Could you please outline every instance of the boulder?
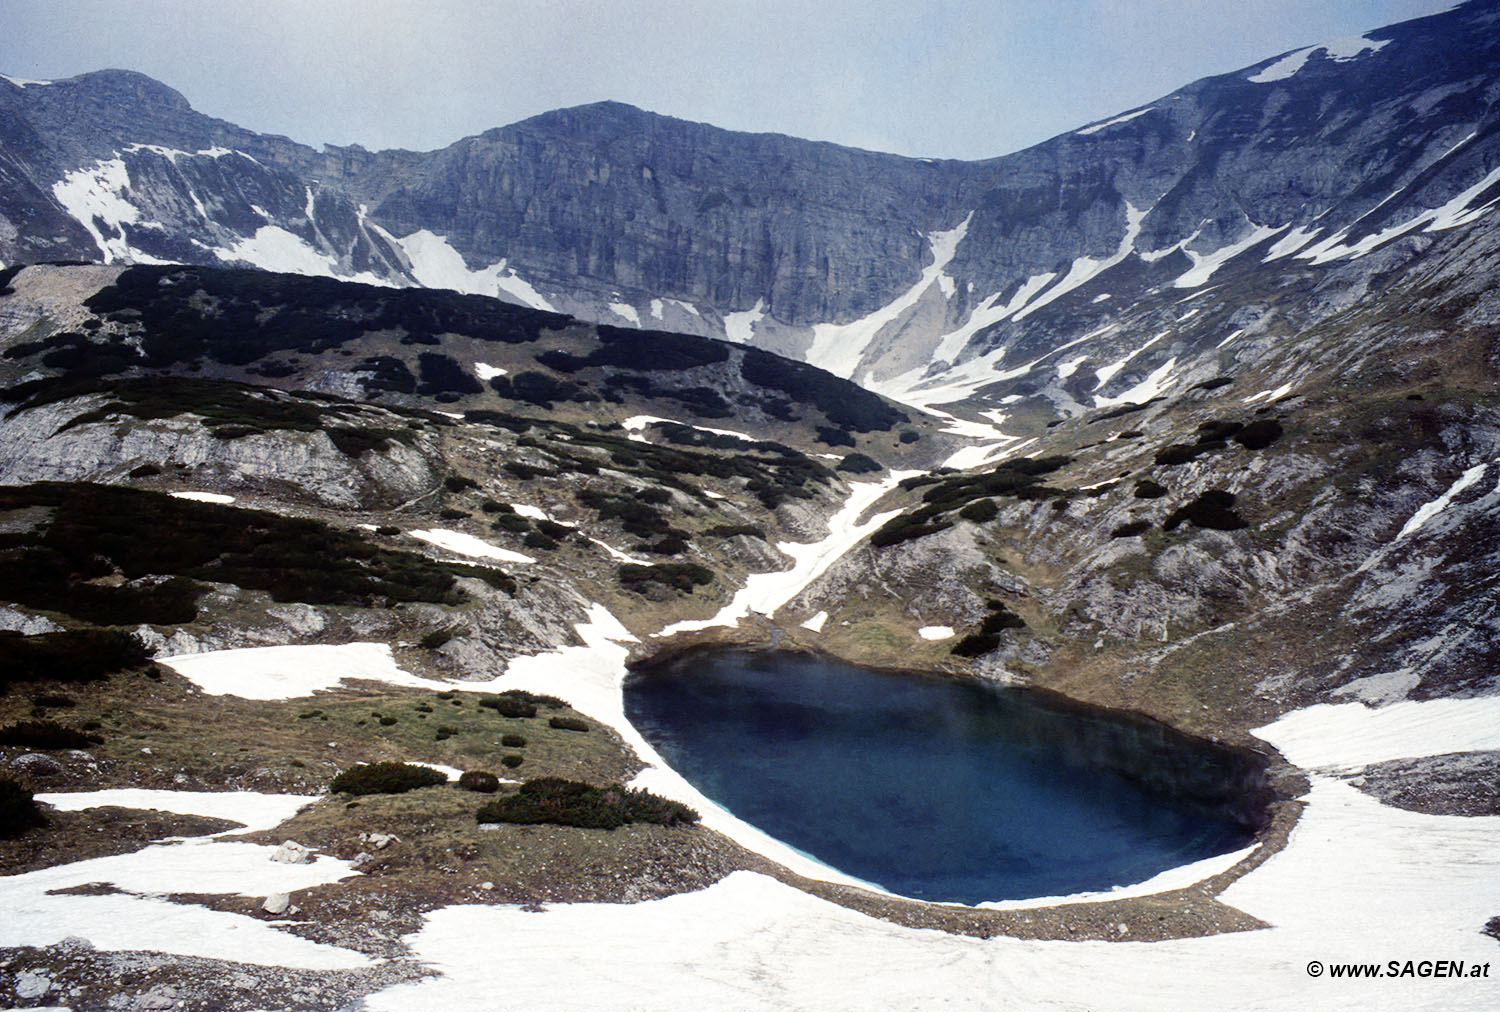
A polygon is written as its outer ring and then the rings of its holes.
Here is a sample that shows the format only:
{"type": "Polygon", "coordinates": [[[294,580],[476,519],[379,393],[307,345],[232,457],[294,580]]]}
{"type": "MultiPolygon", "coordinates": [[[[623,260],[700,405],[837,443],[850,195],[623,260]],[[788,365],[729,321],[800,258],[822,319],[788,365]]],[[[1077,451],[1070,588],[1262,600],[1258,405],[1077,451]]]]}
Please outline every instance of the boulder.
{"type": "Polygon", "coordinates": [[[294,841],[285,841],[273,854],[269,860],[281,863],[290,864],[305,864],[312,863],[313,859],[312,849],[294,841]]]}

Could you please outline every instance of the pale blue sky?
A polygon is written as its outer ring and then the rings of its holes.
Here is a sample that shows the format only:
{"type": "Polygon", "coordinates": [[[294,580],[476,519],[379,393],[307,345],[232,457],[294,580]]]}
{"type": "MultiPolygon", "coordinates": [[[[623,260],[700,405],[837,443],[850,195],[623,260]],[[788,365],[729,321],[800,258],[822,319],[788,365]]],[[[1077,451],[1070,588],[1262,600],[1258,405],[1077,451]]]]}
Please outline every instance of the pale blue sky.
{"type": "Polygon", "coordinates": [[[835,0],[626,0],[418,0],[0,0],[0,73],[49,80],[109,66],[139,70],[172,85],[202,112],[311,144],[346,143],[425,150],[550,109],[607,99],[732,129],[776,132],[917,156],[979,158],[1003,154],[1153,99],[1200,77],[1233,70],[1282,52],[1444,9],[1452,0],[835,0]]]}

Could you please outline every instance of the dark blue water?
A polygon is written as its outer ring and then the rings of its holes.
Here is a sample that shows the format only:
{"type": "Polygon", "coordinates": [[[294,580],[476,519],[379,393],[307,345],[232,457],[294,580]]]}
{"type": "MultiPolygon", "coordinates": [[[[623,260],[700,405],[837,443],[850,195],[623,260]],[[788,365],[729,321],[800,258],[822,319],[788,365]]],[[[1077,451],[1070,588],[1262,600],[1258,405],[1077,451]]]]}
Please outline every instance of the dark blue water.
{"type": "Polygon", "coordinates": [[[1258,814],[1243,796],[1260,785],[1260,765],[1147,722],[1080,707],[1051,705],[1033,693],[871,670],[804,654],[723,650],[690,653],[626,679],[627,716],[670,765],[706,795],[748,823],[848,874],[913,898],[966,903],[1091,891],[1142,881],[1165,869],[1246,846],[1258,814]]]}

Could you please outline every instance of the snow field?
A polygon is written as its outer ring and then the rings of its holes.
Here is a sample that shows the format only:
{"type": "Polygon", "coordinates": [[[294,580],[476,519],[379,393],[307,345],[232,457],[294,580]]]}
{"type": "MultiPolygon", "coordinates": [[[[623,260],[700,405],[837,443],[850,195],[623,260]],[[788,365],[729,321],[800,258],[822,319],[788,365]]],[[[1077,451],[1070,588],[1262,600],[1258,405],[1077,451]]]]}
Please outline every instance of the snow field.
{"type": "MultiPolygon", "coordinates": [[[[180,892],[258,897],[325,884],[356,874],[347,862],[320,856],[308,864],[285,864],[269,860],[277,847],[207,837],[159,843],[132,853],[81,861],[0,879],[0,946],[49,946],[69,936],[84,936],[102,950],[153,950],[179,955],[312,969],[340,969],[373,965],[372,961],[350,950],[306,941],[254,918],[168,902],[160,897],[180,892]],[[107,883],[122,892],[102,895],[48,894],[95,883],[107,883]]],[[[237,792],[193,792],[129,789],[38,795],[38,800],[70,812],[109,804],[230,819],[246,824],[228,833],[271,829],[317,798],[237,792]]]]}
{"type": "Polygon", "coordinates": [[[481,558],[521,564],[530,564],[535,562],[534,558],[496,546],[471,535],[446,529],[435,528],[422,530],[412,530],[405,532],[411,536],[434,545],[440,548],[473,558],[481,558]]]}
{"type": "MultiPolygon", "coordinates": [[[[1494,980],[1322,979],[1309,976],[1307,962],[1449,959],[1493,963],[1494,943],[1477,930],[1500,906],[1500,819],[1421,815],[1384,806],[1342,781],[1314,773],[1305,811],[1284,849],[1226,889],[1221,900],[1269,923],[1267,929],[1161,942],[1040,941],[1001,937],[984,940],[889,924],[818,899],[752,872],[737,872],[702,891],[631,905],[553,904],[542,917],[512,907],[453,907],[431,913],[412,945],[444,975],[371,995],[369,1008],[397,1012],[479,1006],[493,985],[481,947],[497,936],[508,940],[507,994],[519,1003],[556,997],[556,980],[568,979],[570,1009],[619,1008],[623,991],[633,1008],[829,1009],[866,1008],[1197,1010],[1381,1010],[1494,1008],[1494,980]]],[[[1367,761],[1367,739],[1386,743],[1373,753],[1444,750],[1454,726],[1476,730],[1500,726],[1491,700],[1467,712],[1428,713],[1434,703],[1401,704],[1392,717],[1356,704],[1300,710],[1258,731],[1292,757],[1305,737],[1323,743],[1315,758],[1340,764],[1367,761]]],[[[1216,869],[1201,866],[1169,873],[1158,885],[1166,889],[1216,869]]]]}

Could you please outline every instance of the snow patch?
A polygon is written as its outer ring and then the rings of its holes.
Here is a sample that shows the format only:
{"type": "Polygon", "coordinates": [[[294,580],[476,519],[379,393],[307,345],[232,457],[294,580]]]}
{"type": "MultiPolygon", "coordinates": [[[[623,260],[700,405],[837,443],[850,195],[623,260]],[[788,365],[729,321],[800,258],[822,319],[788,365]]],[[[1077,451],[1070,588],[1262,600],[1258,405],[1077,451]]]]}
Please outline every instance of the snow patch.
{"type": "Polygon", "coordinates": [[[664,423],[681,425],[706,432],[735,438],[750,442],[758,441],[756,437],[740,431],[708,427],[657,416],[643,415],[637,415],[624,420],[622,425],[628,432],[635,433],[654,423],[664,423]]]}
{"type": "Polygon", "coordinates": [[[764,299],[758,299],[754,307],[750,310],[724,314],[723,319],[726,339],[736,343],[747,344],[753,341],[755,324],[765,317],[764,299]]]}
{"type": "Polygon", "coordinates": [[[1089,355],[1087,354],[1063,361],[1057,365],[1057,376],[1061,379],[1067,379],[1073,375],[1081,364],[1089,359],[1089,355]]]}
{"type": "Polygon", "coordinates": [[[1183,251],[1192,261],[1193,267],[1173,281],[1173,286],[1179,288],[1193,288],[1206,284],[1214,272],[1226,262],[1283,230],[1286,226],[1277,227],[1257,226],[1243,239],[1204,255],[1184,247],[1183,251]]]}
{"type": "Polygon", "coordinates": [[[406,532],[411,536],[449,551],[473,558],[484,558],[507,562],[528,564],[536,562],[534,558],[496,546],[471,535],[446,529],[413,530],[406,532]]]}
{"type": "Polygon", "coordinates": [[[1362,766],[1402,758],[1415,758],[1459,752],[1500,749],[1500,695],[1480,698],[1403,701],[1377,708],[1358,703],[1318,704],[1295,711],[1252,733],[1272,742],[1292,764],[1308,770],[1362,766]]]}
{"type": "Polygon", "coordinates": [[[1254,395],[1244,398],[1242,402],[1248,404],[1263,400],[1274,402],[1291,392],[1294,384],[1288,383],[1272,390],[1263,391],[1254,395]]]}
{"type": "Polygon", "coordinates": [[[1175,355],[1135,386],[1115,397],[1095,394],[1095,408],[1102,408],[1125,403],[1142,404],[1158,396],[1176,384],[1177,379],[1168,377],[1177,364],[1175,355]]]}
{"type": "Polygon", "coordinates": [[[610,302],[607,308],[618,316],[630,322],[637,327],[641,326],[640,318],[637,310],[631,305],[621,302],[610,302]]]}
{"type": "Polygon", "coordinates": [[[943,336],[933,354],[935,360],[953,362],[978,332],[1011,316],[1023,308],[1032,297],[1055,278],[1057,274],[1049,272],[1029,277],[1004,305],[997,305],[1002,293],[996,292],[973,310],[968,320],[959,328],[943,336]]]}
{"type": "Polygon", "coordinates": [[[106,806],[159,811],[230,820],[240,824],[240,828],[225,831],[238,834],[268,830],[289,819],[304,807],[318,800],[319,796],[269,794],[245,791],[211,792],[117,788],[85,792],[49,793],[36,795],[36,799],[62,811],[77,811],[106,806]]]}
{"type": "Polygon", "coordinates": [[[244,699],[279,700],[304,697],[334,686],[345,679],[369,679],[404,685],[423,686],[437,684],[407,673],[396,664],[389,645],[370,641],[335,645],[291,645],[234,649],[171,656],[157,659],[211,695],[234,695],[244,699]]]}
{"type": "Polygon", "coordinates": [[[1128,122],[1153,110],[1155,106],[1153,105],[1130,112],[1124,114],[1103,122],[1098,123],[1075,131],[1078,135],[1092,135],[1112,126],[1128,122]]]}
{"type": "Polygon", "coordinates": [[[235,497],[223,494],[203,491],[180,491],[171,493],[171,497],[185,500],[217,504],[230,504],[236,501],[235,497]]]}
{"type": "Polygon", "coordinates": [[[1298,73],[1315,53],[1322,51],[1327,58],[1335,62],[1347,62],[1366,52],[1376,52],[1388,44],[1390,40],[1373,40],[1360,36],[1351,36],[1292,52],[1247,78],[1251,83],[1270,83],[1287,79],[1298,73]]]}
{"type": "Polygon", "coordinates": [[[801,627],[808,629],[814,632],[821,632],[829,616],[826,611],[820,611],[800,624],[801,627]]]}
{"type": "Polygon", "coordinates": [[[555,313],[555,307],[530,284],[507,267],[508,259],[502,259],[486,268],[475,271],[468,268],[461,254],[451,246],[447,239],[424,228],[402,238],[391,237],[407,256],[413,278],[422,286],[490,296],[506,294],[530,307],[555,313]]]}
{"type": "Polygon", "coordinates": [[[1440,497],[1425,504],[1416,511],[1393,540],[1398,542],[1420,530],[1426,522],[1449,506],[1456,496],[1479,480],[1487,469],[1488,464],[1480,464],[1466,470],[1440,497]]]}
{"type": "Polygon", "coordinates": [[[476,362],[474,366],[475,372],[477,376],[483,383],[495,377],[509,374],[507,369],[480,362],[476,362]]]}
{"type": "Polygon", "coordinates": [[[1141,231],[1141,225],[1148,211],[1139,209],[1126,202],[1126,231],[1114,255],[1101,260],[1086,256],[1075,259],[1068,273],[1058,283],[1017,313],[1014,318],[1019,322],[1028,315],[1075,289],[1122,262],[1134,252],[1134,244],[1141,231]]]}
{"type": "Polygon", "coordinates": [[[919,278],[907,291],[886,305],[863,318],[844,324],[814,324],[812,343],[805,355],[805,361],[847,379],[854,374],[864,353],[882,330],[912,308],[929,288],[939,280],[966,234],[973,215],[971,211],[962,222],[951,230],[930,232],[926,236],[932,257],[931,263],[923,269],[919,278]]]}
{"type": "Polygon", "coordinates": [[[918,629],[917,632],[922,639],[932,641],[952,638],[955,634],[954,628],[949,626],[926,626],[918,629]]]}
{"type": "Polygon", "coordinates": [[[903,478],[923,473],[918,471],[894,472],[879,483],[851,483],[849,496],[844,505],[829,521],[829,533],[823,540],[809,543],[781,542],[776,548],[793,559],[793,566],[789,570],[751,574],[731,602],[711,619],[681,621],[665,627],[658,635],[668,635],[720,626],[732,626],[753,613],[772,615],[801,591],[868,534],[901,511],[895,510],[877,514],[862,522],[858,518],[903,478]]]}

